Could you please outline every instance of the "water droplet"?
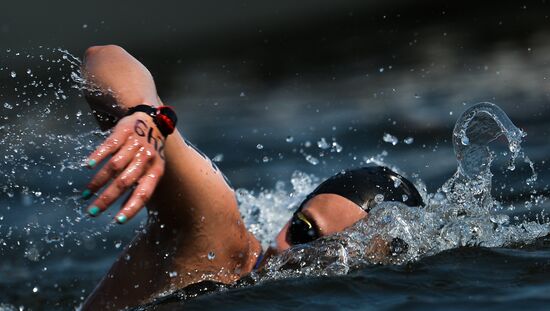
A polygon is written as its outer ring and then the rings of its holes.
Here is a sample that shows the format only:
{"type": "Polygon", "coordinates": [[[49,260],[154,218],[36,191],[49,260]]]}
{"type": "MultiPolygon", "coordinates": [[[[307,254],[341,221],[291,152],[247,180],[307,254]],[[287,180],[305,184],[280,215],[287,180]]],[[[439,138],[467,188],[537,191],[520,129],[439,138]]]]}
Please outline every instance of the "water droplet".
{"type": "Polygon", "coordinates": [[[27,248],[26,248],[24,253],[24,257],[32,261],[36,262],[40,260],[40,253],[36,246],[32,245],[27,248]]]}
{"type": "Polygon", "coordinates": [[[212,159],[213,162],[222,162],[224,157],[224,155],[222,154],[219,154],[215,155],[212,159]]]}
{"type": "Polygon", "coordinates": [[[210,251],[207,256],[208,260],[214,260],[216,255],[215,254],[213,251],[210,251]]]}
{"type": "Polygon", "coordinates": [[[334,151],[338,153],[340,153],[343,149],[343,147],[336,142],[334,142],[336,141],[332,142],[332,147],[331,151],[334,152],[334,151]]]}
{"type": "Polygon", "coordinates": [[[380,203],[384,201],[384,195],[380,194],[376,194],[378,195],[375,195],[374,201],[377,203],[380,203]]]}
{"type": "Polygon", "coordinates": [[[384,133],[383,137],[383,141],[389,143],[390,143],[395,146],[398,142],[398,139],[394,136],[388,133],[384,133]]]}
{"type": "Polygon", "coordinates": [[[380,68],[379,69],[380,74],[381,73],[384,72],[384,68],[382,67],[380,68]]]}
{"type": "Polygon", "coordinates": [[[11,71],[10,75],[12,78],[16,78],[17,75],[15,71],[11,71]]]}
{"type": "Polygon", "coordinates": [[[330,148],[330,145],[329,145],[324,137],[323,137],[317,142],[317,146],[321,149],[326,149],[330,148]]]}
{"type": "Polygon", "coordinates": [[[38,287],[34,287],[32,290],[33,293],[37,293],[39,290],[39,288],[38,287]]]}
{"type": "Polygon", "coordinates": [[[464,134],[463,136],[462,134],[461,141],[462,145],[466,146],[469,145],[470,141],[469,143],[469,138],[464,134]]]}
{"type": "Polygon", "coordinates": [[[264,156],[262,159],[262,162],[265,163],[269,162],[270,160],[268,156],[264,156]]]}
{"type": "Polygon", "coordinates": [[[504,225],[509,223],[509,216],[504,214],[498,214],[494,215],[490,215],[490,221],[496,224],[504,225]]]}
{"type": "Polygon", "coordinates": [[[404,202],[408,200],[408,195],[404,194],[402,196],[402,201],[404,202]]]}
{"type": "Polygon", "coordinates": [[[6,102],[5,104],[4,102],[4,108],[9,109],[11,109],[9,110],[13,109],[13,106],[6,102]]]}
{"type": "Polygon", "coordinates": [[[168,273],[170,278],[173,278],[178,276],[178,272],[174,271],[168,273]]]}
{"type": "Polygon", "coordinates": [[[258,150],[261,150],[265,147],[261,144],[257,144],[256,147],[258,150]]]}
{"type": "Polygon", "coordinates": [[[404,143],[409,145],[413,143],[414,142],[414,138],[412,137],[408,137],[404,139],[404,143]]]}
{"type": "Polygon", "coordinates": [[[509,147],[510,152],[515,153],[517,153],[520,149],[519,143],[515,141],[511,141],[513,142],[510,142],[509,147]]]}
{"type": "Polygon", "coordinates": [[[306,158],[305,158],[310,164],[315,165],[319,164],[319,160],[316,158],[310,155],[306,155],[306,158]]]}
{"type": "Polygon", "coordinates": [[[286,138],[286,142],[288,143],[292,143],[294,141],[294,137],[292,136],[287,136],[286,138]]]}
{"type": "Polygon", "coordinates": [[[401,179],[397,178],[394,180],[394,188],[398,188],[401,184],[402,183],[401,179]]]}

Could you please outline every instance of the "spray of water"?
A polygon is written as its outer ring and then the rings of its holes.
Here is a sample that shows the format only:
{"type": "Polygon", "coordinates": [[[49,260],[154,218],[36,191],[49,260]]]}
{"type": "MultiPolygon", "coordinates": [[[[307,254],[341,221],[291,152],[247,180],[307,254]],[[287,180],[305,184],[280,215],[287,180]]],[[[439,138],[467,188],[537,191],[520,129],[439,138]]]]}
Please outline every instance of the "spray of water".
{"type": "MultiPolygon", "coordinates": [[[[520,145],[525,133],[516,127],[499,107],[490,103],[480,103],[465,111],[456,123],[453,133],[453,141],[458,164],[456,173],[434,194],[427,193],[422,183],[417,185],[428,206],[423,208],[407,206],[398,202],[382,202],[371,211],[368,218],[362,220],[343,232],[323,238],[308,244],[297,246],[270,260],[265,270],[252,276],[257,281],[261,281],[307,275],[339,275],[348,273],[352,269],[373,264],[403,264],[453,248],[469,246],[500,247],[533,242],[536,238],[550,234],[550,223],[538,221],[525,221],[513,224],[498,201],[491,196],[491,164],[496,157],[489,144],[501,136],[505,136],[510,154],[508,169],[513,171],[517,159],[522,158],[530,167],[533,175],[525,182],[531,186],[536,180],[534,165],[523,153],[520,145]]],[[[296,205],[313,188],[314,182],[310,176],[296,173],[293,177],[291,193],[285,193],[280,184],[275,192],[265,192],[255,197],[248,192],[240,198],[243,211],[249,216],[257,212],[261,217],[247,217],[248,224],[262,238],[273,237],[276,233],[273,229],[280,228],[291,212],[287,207],[296,205]]],[[[380,165],[388,165],[382,160],[373,158],[371,162],[380,165]]],[[[529,204],[536,205],[542,203],[538,198],[529,204]]]]}
{"type": "MultiPolygon", "coordinates": [[[[82,184],[86,182],[82,167],[82,161],[107,134],[97,130],[91,113],[82,105],[81,90],[86,86],[81,78],[80,60],[64,50],[40,47],[29,51],[18,51],[6,50],[1,59],[0,74],[8,77],[2,86],[9,91],[0,94],[2,118],[0,122],[0,144],[2,151],[0,158],[0,232],[0,255],[16,254],[22,251],[26,259],[35,262],[43,261],[52,254],[52,250],[67,249],[66,245],[83,245],[98,235],[97,231],[81,226],[89,220],[82,213],[82,203],[79,199],[82,184]],[[23,71],[7,67],[13,63],[24,61],[28,68],[23,71]]],[[[112,226],[106,226],[107,232],[112,226]]]]}
{"type": "MultiPolygon", "coordinates": [[[[409,207],[397,202],[382,202],[373,209],[368,217],[345,231],[292,249],[270,260],[261,274],[253,274],[252,278],[260,281],[304,275],[341,275],[361,266],[373,264],[403,264],[453,248],[472,245],[494,247],[530,242],[550,232],[549,223],[532,221],[512,222],[499,203],[491,195],[491,164],[496,157],[489,144],[501,137],[506,138],[510,157],[508,169],[514,171],[517,159],[521,159],[530,166],[533,174],[525,182],[532,187],[537,181],[533,163],[522,152],[520,145],[525,133],[516,127],[501,109],[491,103],[482,103],[469,108],[458,120],[452,135],[458,164],[456,173],[435,193],[428,193],[421,180],[414,181],[427,204],[425,208],[409,207]]],[[[25,57],[36,62],[36,66],[22,72],[0,65],[0,74],[4,74],[14,82],[12,97],[2,97],[2,117],[0,125],[0,145],[4,149],[0,161],[0,173],[3,178],[0,184],[0,253],[4,255],[19,249],[24,251],[25,258],[34,262],[45,260],[53,249],[63,249],[68,241],[76,247],[86,246],[86,242],[110,231],[110,225],[97,231],[97,224],[93,230],[83,229],[82,205],[78,199],[80,190],[74,185],[86,183],[81,168],[81,162],[107,134],[96,130],[92,115],[70,105],[72,96],[80,97],[83,87],[92,92],[98,91],[82,79],[79,70],[80,60],[66,51],[55,49],[44,49],[36,53],[23,54],[6,50],[6,57],[25,57]],[[51,133],[51,126],[63,122],[65,132],[51,133]],[[61,70],[61,79],[55,80],[48,73],[61,70]],[[45,78],[39,78],[39,72],[45,72],[45,78]],[[76,94],[68,94],[72,88],[76,94]]],[[[295,208],[320,180],[312,175],[297,172],[292,175],[289,186],[280,180],[274,190],[267,190],[257,193],[239,188],[237,195],[243,217],[249,229],[267,246],[295,208]]],[[[342,147],[334,141],[331,145],[323,138],[316,143],[320,149],[341,152],[342,147]]],[[[398,168],[384,162],[385,152],[379,156],[363,159],[368,163],[388,166],[400,173],[398,168]]],[[[119,249],[122,242],[99,238],[106,244],[111,243],[113,248],[119,249]]],[[[541,204],[537,197],[524,204],[530,206],[541,204]]],[[[318,163],[317,158],[304,157],[311,163],[318,163]]]]}

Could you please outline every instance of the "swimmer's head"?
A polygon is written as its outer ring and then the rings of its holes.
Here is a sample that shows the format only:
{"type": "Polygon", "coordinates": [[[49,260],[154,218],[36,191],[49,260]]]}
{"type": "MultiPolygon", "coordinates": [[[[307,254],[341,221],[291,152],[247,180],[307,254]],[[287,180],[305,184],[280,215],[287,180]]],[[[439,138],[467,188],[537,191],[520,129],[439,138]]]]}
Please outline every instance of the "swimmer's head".
{"type": "Polygon", "coordinates": [[[294,245],[307,243],[324,236],[339,232],[351,226],[361,219],[367,216],[369,211],[380,202],[387,201],[394,201],[401,202],[409,206],[424,206],[422,198],[413,184],[404,177],[386,167],[376,166],[347,170],[333,176],[323,182],[311,193],[305,199],[294,213],[290,220],[276,237],[276,252],[282,251],[294,245]]]}
{"type": "Polygon", "coordinates": [[[351,201],[367,212],[368,212],[378,203],[384,201],[398,201],[410,206],[424,206],[422,198],[413,184],[404,177],[386,167],[380,166],[373,166],[343,171],[329,178],[323,182],[313,191],[306,197],[297,210],[297,212],[301,211],[309,200],[319,194],[335,194],[343,197],[351,201]]]}

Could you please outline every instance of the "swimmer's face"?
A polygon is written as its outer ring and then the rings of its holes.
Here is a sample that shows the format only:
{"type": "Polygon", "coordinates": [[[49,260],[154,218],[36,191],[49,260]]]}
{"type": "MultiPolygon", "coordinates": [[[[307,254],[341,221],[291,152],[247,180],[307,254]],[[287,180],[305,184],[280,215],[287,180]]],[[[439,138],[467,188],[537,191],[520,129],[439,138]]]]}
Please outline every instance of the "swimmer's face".
{"type": "MultiPolygon", "coordinates": [[[[342,231],[351,226],[361,219],[368,215],[366,212],[353,202],[341,196],[334,194],[319,194],[308,200],[305,204],[301,212],[299,219],[302,225],[307,225],[306,229],[311,226],[311,233],[315,232],[316,238],[333,234],[342,231]]],[[[269,248],[271,252],[277,254],[297,244],[292,242],[294,237],[291,233],[290,227],[293,221],[297,221],[294,216],[293,219],[289,220],[277,236],[275,240],[275,245],[269,248]]]]}

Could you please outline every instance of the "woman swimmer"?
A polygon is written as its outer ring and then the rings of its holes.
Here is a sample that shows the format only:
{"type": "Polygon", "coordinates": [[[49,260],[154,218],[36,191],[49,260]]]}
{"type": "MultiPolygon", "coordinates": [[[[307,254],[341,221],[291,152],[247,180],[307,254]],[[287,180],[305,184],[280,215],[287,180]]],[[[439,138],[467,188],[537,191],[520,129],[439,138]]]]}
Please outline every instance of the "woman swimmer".
{"type": "MultiPolygon", "coordinates": [[[[126,192],[132,193],[115,216],[116,223],[125,224],[147,204],[148,220],[146,227],[129,244],[82,306],[82,310],[118,310],[148,302],[162,293],[207,280],[229,284],[262,266],[268,258],[296,245],[344,230],[366,216],[375,203],[374,196],[381,193],[387,201],[401,201],[410,206],[423,205],[422,200],[414,186],[403,177],[385,167],[374,167],[351,170],[336,175],[326,180],[306,198],[277,236],[272,247],[263,252],[260,243],[244,226],[233,190],[215,165],[175,130],[175,114],[163,105],[157,94],[152,76],[142,64],[118,46],[89,47],[84,56],[82,72],[87,82],[100,92],[87,91],[86,98],[102,130],[113,128],[112,133],[87,159],[88,168],[94,168],[105,162],[82,193],[83,199],[90,199],[96,194],[87,211],[90,216],[98,216],[126,192]]],[[[388,253],[392,245],[382,243],[378,249],[379,253],[388,253]]]]}

